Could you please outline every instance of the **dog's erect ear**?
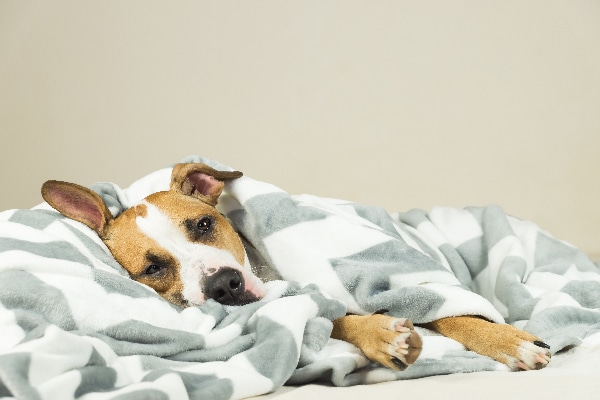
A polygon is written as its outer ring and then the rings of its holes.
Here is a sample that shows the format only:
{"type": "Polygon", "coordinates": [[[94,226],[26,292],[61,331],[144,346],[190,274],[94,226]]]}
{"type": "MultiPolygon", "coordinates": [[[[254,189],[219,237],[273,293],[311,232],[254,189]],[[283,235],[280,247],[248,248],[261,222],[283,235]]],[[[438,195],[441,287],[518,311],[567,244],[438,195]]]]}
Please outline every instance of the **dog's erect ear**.
{"type": "Polygon", "coordinates": [[[219,171],[201,163],[186,163],[184,164],[177,164],[174,166],[171,178],[171,190],[175,190],[187,195],[195,197],[215,207],[224,185],[224,181],[238,178],[244,175],[238,171],[219,171]]]}
{"type": "Polygon", "coordinates": [[[64,215],[72,219],[83,223],[95,231],[101,238],[104,237],[108,221],[112,219],[112,215],[99,195],[90,189],[73,183],[51,180],[44,183],[41,190],[42,196],[52,207],[64,215]]]}

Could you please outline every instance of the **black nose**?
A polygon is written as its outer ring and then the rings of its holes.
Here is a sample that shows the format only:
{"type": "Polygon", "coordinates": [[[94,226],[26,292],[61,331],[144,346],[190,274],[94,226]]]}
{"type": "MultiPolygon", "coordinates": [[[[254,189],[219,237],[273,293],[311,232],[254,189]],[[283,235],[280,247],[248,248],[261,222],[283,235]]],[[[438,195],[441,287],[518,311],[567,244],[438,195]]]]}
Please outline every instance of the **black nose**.
{"type": "Polygon", "coordinates": [[[244,281],[239,271],[228,267],[224,267],[219,269],[216,273],[208,277],[204,281],[204,292],[207,297],[211,298],[224,305],[240,305],[246,302],[244,294],[245,290],[244,281]]]}

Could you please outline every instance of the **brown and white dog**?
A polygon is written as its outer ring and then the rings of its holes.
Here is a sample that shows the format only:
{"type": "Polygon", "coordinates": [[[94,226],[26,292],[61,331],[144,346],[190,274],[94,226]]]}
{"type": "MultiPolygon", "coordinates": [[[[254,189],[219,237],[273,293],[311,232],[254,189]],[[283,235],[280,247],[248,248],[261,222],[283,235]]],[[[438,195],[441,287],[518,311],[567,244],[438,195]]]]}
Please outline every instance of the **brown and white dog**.
{"type": "MultiPolygon", "coordinates": [[[[243,173],[218,171],[204,164],[177,164],[172,171],[170,190],[152,194],[114,219],[98,194],[87,188],[69,182],[47,181],[42,187],[42,197],[54,208],[69,218],[83,223],[96,232],[117,260],[129,273],[132,279],[149,286],[165,299],[182,307],[199,306],[209,298],[226,305],[242,305],[259,300],[264,294],[264,287],[260,279],[252,272],[241,238],[215,207],[226,181],[240,177],[243,173]]],[[[537,337],[508,325],[495,324],[475,316],[456,316],[433,321],[423,326],[462,343],[468,349],[502,362],[515,370],[541,369],[550,361],[549,347],[537,337]]],[[[421,352],[422,340],[409,320],[381,314],[367,315],[348,315],[335,320],[331,337],[353,343],[370,359],[393,369],[404,369],[415,361],[421,352]]]]}

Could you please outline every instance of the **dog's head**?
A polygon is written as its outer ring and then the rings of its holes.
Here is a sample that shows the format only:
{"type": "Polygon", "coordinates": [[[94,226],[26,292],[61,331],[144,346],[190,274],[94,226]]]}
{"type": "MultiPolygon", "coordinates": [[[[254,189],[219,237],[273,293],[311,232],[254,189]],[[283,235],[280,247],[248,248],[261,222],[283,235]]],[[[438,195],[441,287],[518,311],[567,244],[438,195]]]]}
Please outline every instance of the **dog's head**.
{"type": "Polygon", "coordinates": [[[42,197],[54,208],[69,218],[83,223],[95,231],[106,245],[114,257],[129,273],[132,279],[150,286],[165,299],[182,307],[202,305],[209,297],[225,305],[239,305],[256,301],[264,295],[263,283],[246,268],[246,254],[240,238],[228,221],[215,208],[224,185],[224,181],[239,178],[243,173],[218,171],[204,164],[176,164],[172,173],[170,190],[152,194],[114,219],[99,195],[87,188],[72,183],[57,181],[46,181],[42,187],[42,197]]]}

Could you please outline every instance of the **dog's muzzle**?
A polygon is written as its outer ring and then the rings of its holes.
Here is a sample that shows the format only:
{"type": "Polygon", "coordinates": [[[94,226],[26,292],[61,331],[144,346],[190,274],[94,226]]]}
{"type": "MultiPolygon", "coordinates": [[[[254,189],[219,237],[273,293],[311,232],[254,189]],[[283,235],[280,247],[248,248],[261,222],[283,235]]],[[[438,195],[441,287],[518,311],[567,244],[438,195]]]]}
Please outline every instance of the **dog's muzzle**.
{"type": "Polygon", "coordinates": [[[203,283],[203,291],[206,297],[214,300],[224,305],[244,305],[258,300],[259,298],[250,292],[246,291],[244,278],[238,270],[228,267],[221,267],[217,272],[210,276],[206,277],[203,283]]]}

